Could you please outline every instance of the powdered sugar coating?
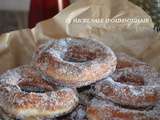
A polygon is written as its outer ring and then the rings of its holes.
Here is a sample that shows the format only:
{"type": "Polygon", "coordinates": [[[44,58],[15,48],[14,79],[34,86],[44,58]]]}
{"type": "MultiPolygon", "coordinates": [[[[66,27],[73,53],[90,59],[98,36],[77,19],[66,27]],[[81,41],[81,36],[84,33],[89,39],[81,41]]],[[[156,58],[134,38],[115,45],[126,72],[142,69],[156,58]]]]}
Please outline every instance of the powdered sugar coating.
{"type": "Polygon", "coordinates": [[[90,120],[160,120],[159,115],[160,117],[160,102],[157,102],[155,106],[153,108],[141,110],[137,109],[134,109],[124,108],[120,106],[116,105],[113,103],[109,101],[105,100],[105,101],[100,99],[94,98],[90,103],[90,104],[87,109],[87,116],[89,119],[90,120]]]}
{"type": "Polygon", "coordinates": [[[70,38],[66,38],[66,39],[55,40],[45,44],[40,47],[36,53],[35,58],[34,56],[36,66],[42,70],[45,73],[51,77],[55,79],[53,80],[61,84],[69,86],[78,87],[85,86],[90,84],[96,82],[96,81],[106,77],[114,72],[116,67],[116,57],[113,52],[109,47],[103,45],[103,44],[93,40],[87,39],[70,38]]]}
{"type": "Polygon", "coordinates": [[[151,87],[156,86],[160,86],[160,80],[159,73],[152,67],[146,64],[145,65],[137,66],[138,67],[126,68],[117,70],[111,75],[112,77],[115,81],[119,79],[117,78],[120,78],[120,76],[124,76],[124,77],[126,76],[127,78],[127,75],[131,75],[138,76],[142,78],[143,78],[144,84],[143,82],[144,86],[153,86],[151,87]]]}
{"type": "MultiPolygon", "coordinates": [[[[31,82],[37,79],[37,75],[33,76],[30,78],[29,74],[25,73],[21,74],[24,69],[32,72],[36,70],[31,67],[27,66],[18,68],[9,71],[0,76],[1,80],[0,81],[1,82],[0,87],[0,106],[5,112],[10,113],[13,117],[22,119],[30,117],[40,117],[53,118],[67,113],[74,109],[78,102],[78,98],[75,92],[70,88],[64,87],[66,88],[56,88],[44,93],[39,93],[31,92],[29,93],[21,90],[21,88],[18,83],[24,80],[28,77],[28,81],[31,82]]],[[[49,87],[46,85],[40,80],[41,82],[36,84],[44,84],[47,88],[47,90],[50,86],[49,87]]]]}
{"type": "Polygon", "coordinates": [[[107,99],[113,101],[113,102],[118,104],[132,107],[137,108],[141,107],[154,106],[158,100],[158,97],[156,92],[153,87],[149,86],[137,86],[127,85],[115,82],[112,78],[108,78],[96,84],[96,94],[101,97],[105,99],[107,99]]]}
{"type": "Polygon", "coordinates": [[[34,67],[29,65],[25,65],[11,70],[6,71],[4,74],[0,75],[0,83],[3,84],[7,84],[14,85],[18,87],[38,87],[42,89],[45,88],[43,89],[49,90],[53,90],[54,86],[55,87],[53,83],[52,85],[48,82],[48,78],[42,74],[42,72],[38,70],[34,67]]]}
{"type": "Polygon", "coordinates": [[[21,77],[22,77],[20,73],[19,69],[14,69],[16,70],[11,71],[13,70],[9,70],[5,73],[1,75],[0,76],[0,83],[3,84],[1,83],[5,84],[8,84],[17,85],[18,81],[20,81],[21,77]]]}
{"type": "Polygon", "coordinates": [[[156,103],[159,98],[159,94],[158,96],[160,85],[160,79],[159,74],[154,68],[150,66],[145,63],[133,58],[128,56],[128,55],[122,53],[118,53],[120,54],[117,54],[118,67],[116,71],[110,76],[113,78],[108,78],[96,84],[96,93],[100,96],[106,99],[108,99],[116,103],[133,107],[141,107],[152,106],[156,103]],[[122,63],[118,63],[123,60],[123,64],[122,63]]]}
{"type": "Polygon", "coordinates": [[[124,53],[116,53],[117,59],[117,65],[118,67],[116,71],[112,76],[114,79],[114,80],[118,80],[116,79],[123,75],[133,74],[138,76],[142,76],[143,80],[144,78],[144,83],[145,85],[158,86],[160,85],[160,79],[159,74],[156,69],[146,63],[139,60],[124,53]]]}

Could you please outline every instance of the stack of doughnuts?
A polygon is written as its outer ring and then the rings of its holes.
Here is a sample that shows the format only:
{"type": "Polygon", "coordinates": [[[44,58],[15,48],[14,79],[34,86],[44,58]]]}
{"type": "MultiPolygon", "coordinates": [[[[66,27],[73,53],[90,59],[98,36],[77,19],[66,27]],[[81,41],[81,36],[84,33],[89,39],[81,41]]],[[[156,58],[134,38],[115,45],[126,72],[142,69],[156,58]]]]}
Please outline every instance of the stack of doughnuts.
{"type": "Polygon", "coordinates": [[[96,97],[92,99],[89,103],[89,105],[87,108],[87,113],[89,120],[160,120],[160,101],[159,90],[160,84],[159,73],[152,67],[147,64],[127,55],[123,53],[118,53],[116,54],[117,58],[117,65],[116,70],[110,77],[106,78],[101,81],[96,83],[93,85],[94,89],[93,91],[96,97]]]}
{"type": "Polygon", "coordinates": [[[155,69],[143,62],[142,62],[123,53],[114,53],[112,49],[95,40],[80,38],[66,38],[62,39],[50,41],[39,46],[33,56],[33,59],[30,65],[24,65],[7,71],[0,76],[0,120],[73,120],[160,120],[160,85],[159,74],[155,69]]]}

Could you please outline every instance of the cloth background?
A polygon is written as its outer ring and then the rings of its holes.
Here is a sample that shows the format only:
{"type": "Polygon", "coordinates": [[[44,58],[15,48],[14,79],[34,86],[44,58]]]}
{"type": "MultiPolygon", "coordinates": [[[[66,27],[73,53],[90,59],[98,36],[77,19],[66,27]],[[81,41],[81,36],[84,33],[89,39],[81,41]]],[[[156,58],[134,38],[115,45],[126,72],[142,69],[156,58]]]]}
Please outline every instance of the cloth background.
{"type": "Polygon", "coordinates": [[[153,24],[151,20],[147,23],[124,23],[120,24],[100,23],[102,24],[96,23],[88,23],[80,24],[72,22],[73,19],[80,18],[90,18],[88,19],[103,18],[146,18],[151,19],[150,16],[145,13],[140,7],[136,6],[127,0],[118,0],[115,2],[112,0],[79,0],[68,7],[52,18],[41,22],[36,25],[33,29],[26,29],[15,31],[0,35],[0,73],[12,68],[22,65],[30,63],[35,50],[37,46],[49,40],[54,40],[59,38],[70,37],[79,37],[90,38],[95,39],[102,42],[106,45],[110,46],[114,51],[118,51],[125,52],[135,57],[144,61],[160,70],[160,63],[159,65],[160,57],[160,33],[153,31],[153,24]],[[70,18],[71,22],[65,22],[70,18]]]}

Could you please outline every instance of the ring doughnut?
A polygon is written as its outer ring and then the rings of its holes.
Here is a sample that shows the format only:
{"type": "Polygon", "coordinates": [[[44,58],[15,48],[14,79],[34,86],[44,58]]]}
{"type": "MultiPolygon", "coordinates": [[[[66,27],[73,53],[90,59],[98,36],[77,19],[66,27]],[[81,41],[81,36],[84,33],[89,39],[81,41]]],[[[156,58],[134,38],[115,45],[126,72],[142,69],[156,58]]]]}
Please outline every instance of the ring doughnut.
{"type": "Polygon", "coordinates": [[[87,86],[88,85],[104,78],[111,74],[115,71],[117,60],[116,62],[116,57],[112,50],[108,47],[96,41],[90,40],[91,39],[70,38],[65,38],[67,39],[63,39],[51,41],[44,45],[40,46],[40,50],[39,48],[34,58],[34,62],[37,68],[41,70],[47,75],[52,78],[59,84],[75,87],[87,86]]]}
{"type": "MultiPolygon", "coordinates": [[[[116,69],[118,70],[119,69],[129,68],[138,67],[145,65],[146,67],[147,64],[133,57],[126,54],[127,53],[117,52],[119,53],[115,53],[117,58],[117,65],[116,69]]],[[[160,86],[155,86],[158,92],[159,91],[160,91],[160,87],[158,87],[160,86]]],[[[159,82],[157,81],[155,83],[156,85],[157,83],[158,82],[158,85],[160,85],[160,79],[159,82]]],[[[159,94],[159,98],[160,96],[160,92],[157,93],[159,94]]],[[[153,72],[155,71],[156,72],[154,69],[153,72]]]]}
{"type": "Polygon", "coordinates": [[[56,117],[67,113],[74,109],[78,102],[78,98],[75,92],[70,88],[63,88],[59,87],[55,88],[46,81],[47,80],[40,75],[42,74],[37,73],[35,69],[32,67],[27,66],[23,66],[23,67],[16,68],[12,70],[10,70],[0,76],[0,106],[4,111],[12,115],[14,118],[19,119],[25,119],[30,117],[34,117],[45,118],[47,119],[56,117]],[[39,88],[41,92],[38,92],[37,88],[35,91],[35,87],[39,88]],[[29,87],[30,88],[28,93],[28,88],[26,93],[25,89],[29,87]],[[35,84],[35,81],[39,83],[35,84]],[[35,92],[32,92],[32,88],[33,90],[35,92]]]}
{"type": "Polygon", "coordinates": [[[145,109],[141,110],[139,109],[135,109],[125,108],[117,105],[109,101],[105,100],[96,99],[96,98],[92,100],[90,104],[87,108],[87,116],[89,120],[160,120],[159,115],[160,117],[160,102],[159,102],[152,108],[145,109]]]}
{"type": "Polygon", "coordinates": [[[151,68],[150,66],[139,66],[141,67],[136,67],[124,69],[121,69],[117,70],[113,75],[112,73],[112,78],[107,78],[104,80],[97,83],[96,82],[95,89],[97,95],[100,96],[105,99],[108,99],[114,102],[115,103],[122,105],[129,106],[137,108],[138,107],[142,107],[153,106],[157,101],[159,96],[158,95],[158,91],[156,86],[159,86],[160,84],[158,73],[152,69],[151,68]]]}

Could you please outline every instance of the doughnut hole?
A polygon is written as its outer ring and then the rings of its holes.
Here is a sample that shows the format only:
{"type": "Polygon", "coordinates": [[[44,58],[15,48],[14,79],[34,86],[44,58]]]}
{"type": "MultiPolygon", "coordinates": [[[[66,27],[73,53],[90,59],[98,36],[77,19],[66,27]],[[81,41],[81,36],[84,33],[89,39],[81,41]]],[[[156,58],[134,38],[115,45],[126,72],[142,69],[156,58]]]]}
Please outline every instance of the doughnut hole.
{"type": "Polygon", "coordinates": [[[57,88],[48,84],[50,83],[35,80],[31,81],[25,80],[23,81],[21,81],[18,85],[21,89],[22,91],[30,93],[31,92],[39,93],[43,93],[55,90],[57,88]]]}
{"type": "Polygon", "coordinates": [[[131,74],[125,74],[127,75],[122,75],[119,77],[118,77],[116,81],[124,84],[138,86],[143,86],[144,85],[144,81],[143,77],[137,75],[131,74]]]}
{"type": "Polygon", "coordinates": [[[82,63],[80,62],[85,62],[93,60],[97,58],[97,56],[101,55],[100,54],[100,50],[90,51],[89,50],[86,46],[79,46],[73,45],[75,46],[70,46],[67,51],[64,55],[63,59],[66,61],[71,62],[78,62],[82,63]]]}

